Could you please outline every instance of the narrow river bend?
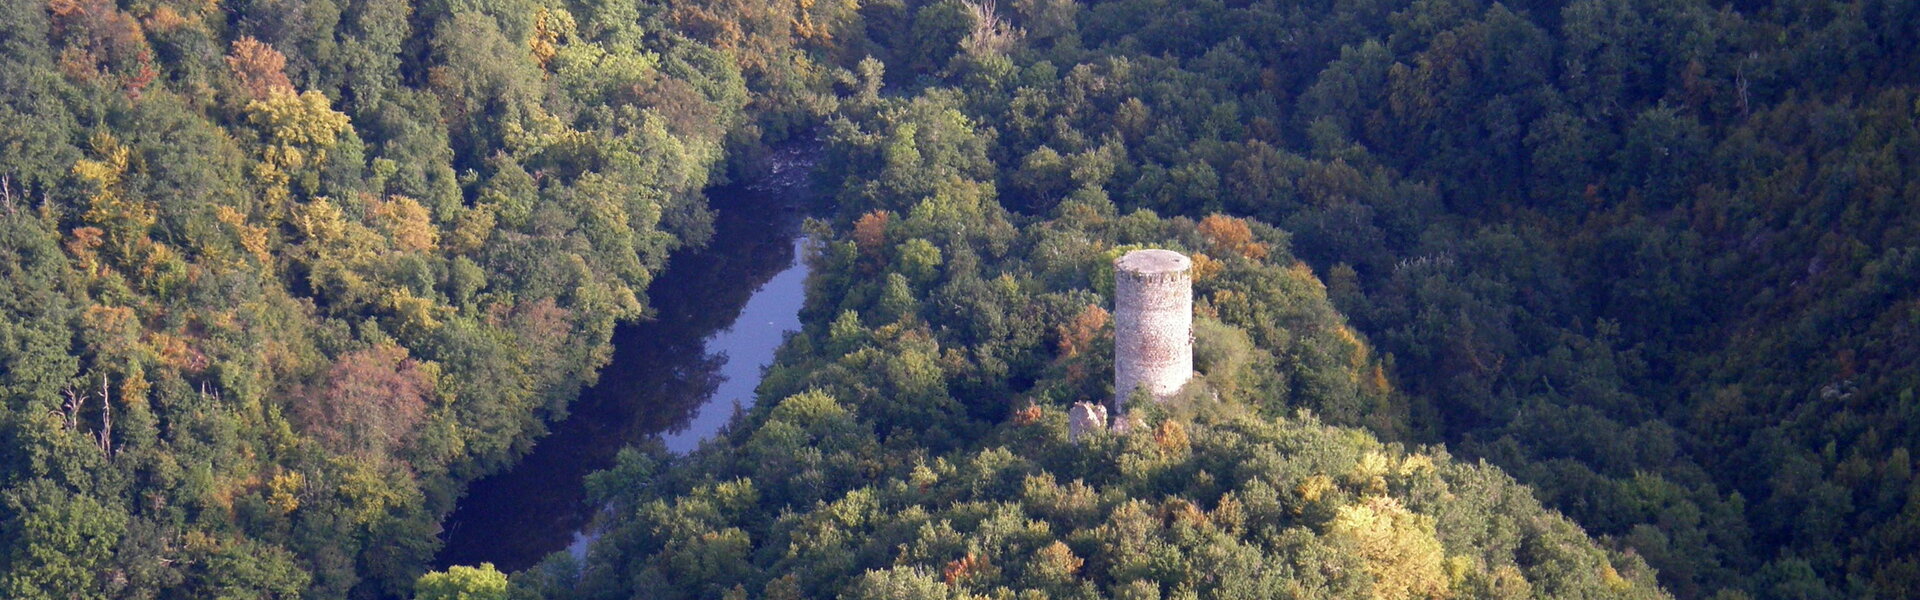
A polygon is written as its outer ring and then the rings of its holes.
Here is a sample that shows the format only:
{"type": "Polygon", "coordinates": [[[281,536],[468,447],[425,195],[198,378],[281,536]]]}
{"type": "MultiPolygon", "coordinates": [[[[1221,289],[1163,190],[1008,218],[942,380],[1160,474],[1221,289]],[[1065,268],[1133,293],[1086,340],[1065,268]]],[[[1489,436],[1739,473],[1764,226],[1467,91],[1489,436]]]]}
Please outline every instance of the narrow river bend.
{"type": "Polygon", "coordinates": [[[445,546],[436,560],[440,566],[489,562],[506,571],[521,570],[582,540],[596,510],[585,499],[583,480],[588,473],[611,466],[620,448],[659,435],[673,452],[684,453],[717,432],[731,418],[735,403],[750,404],[762,373],[787,332],[799,329],[798,312],[803,302],[806,267],[800,255],[802,209],[807,205],[811,157],[805,149],[790,149],[774,155],[772,173],[755,181],[707,190],[715,218],[715,235],[706,247],[677,253],[647,291],[656,318],[619,326],[613,336],[614,354],[595,384],[571,405],[570,413],[513,468],[474,482],[444,524],[445,546]]]}

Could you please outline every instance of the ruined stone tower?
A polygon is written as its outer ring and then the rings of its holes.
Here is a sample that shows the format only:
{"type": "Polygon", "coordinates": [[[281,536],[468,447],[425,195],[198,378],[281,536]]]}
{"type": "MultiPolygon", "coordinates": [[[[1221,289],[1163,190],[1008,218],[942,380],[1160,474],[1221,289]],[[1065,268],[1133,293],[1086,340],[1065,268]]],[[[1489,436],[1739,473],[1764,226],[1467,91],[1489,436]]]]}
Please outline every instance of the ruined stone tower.
{"type": "Polygon", "coordinates": [[[1077,442],[1083,437],[1093,432],[1106,430],[1108,426],[1108,409],[1105,405],[1086,402],[1077,402],[1070,408],[1068,414],[1069,436],[1070,440],[1077,442]]]}
{"type": "Polygon", "coordinates": [[[1159,249],[1131,251],[1115,261],[1115,414],[1124,414],[1126,401],[1136,388],[1143,388],[1156,400],[1163,400],[1175,393],[1190,380],[1193,370],[1191,329],[1193,309],[1189,258],[1177,252],[1159,249]]]}

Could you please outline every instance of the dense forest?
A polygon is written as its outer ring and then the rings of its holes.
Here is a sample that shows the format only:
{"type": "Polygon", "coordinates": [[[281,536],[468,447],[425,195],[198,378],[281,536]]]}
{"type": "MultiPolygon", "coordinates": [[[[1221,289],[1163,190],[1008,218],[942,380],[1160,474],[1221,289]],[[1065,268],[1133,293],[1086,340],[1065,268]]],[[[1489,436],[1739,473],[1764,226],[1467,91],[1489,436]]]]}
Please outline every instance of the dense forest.
{"type": "Polygon", "coordinates": [[[682,0],[0,0],[0,595],[9,598],[1461,597],[1903,598],[1920,586],[1920,490],[1911,458],[1920,415],[1920,4],[1903,0],[1254,1],[682,0]],[[706,244],[711,227],[702,189],[755,171],[773,143],[818,138],[820,188],[833,200],[814,227],[804,321],[728,433],[685,457],[639,447],[585,484],[607,511],[604,536],[582,562],[563,554],[510,577],[485,565],[427,572],[445,516],[470,480],[514,463],[606,362],[614,323],[650,317],[645,291],[675,249],[706,244]],[[1141,246],[1178,249],[1194,257],[1198,380],[1181,399],[1141,410],[1133,432],[1067,441],[1065,406],[1111,396],[1111,258],[1141,246]]]}
{"type": "Polygon", "coordinates": [[[570,10],[559,5],[315,1],[147,2],[9,0],[0,13],[0,250],[0,395],[0,480],[5,482],[0,595],[9,598],[327,598],[407,595],[438,546],[439,523],[469,479],[515,460],[605,361],[613,323],[646,316],[645,289],[674,247],[704,242],[710,220],[700,191],[722,173],[725,146],[801,112],[805,102],[774,75],[741,66],[750,55],[771,63],[799,53],[793,46],[730,51],[673,32],[664,13],[618,2],[570,10]]]}
{"type": "Polygon", "coordinates": [[[1323,285],[1290,254],[1283,232],[1228,216],[1164,219],[1144,211],[1119,216],[1112,201],[1091,194],[1063,201],[1054,218],[1031,222],[989,201],[988,166],[984,131],[936,98],[879,99],[866,118],[836,124],[831,162],[850,168],[838,206],[862,215],[816,250],[804,332],[789,339],[760,389],[763,400],[728,433],[684,459],[636,448],[588,485],[615,518],[583,565],[563,553],[518,577],[516,593],[545,598],[1315,598],[1572,597],[1665,598],[1642,560],[1600,547],[1492,466],[1463,464],[1437,449],[1384,444],[1364,430],[1331,426],[1313,414],[1375,410],[1389,394],[1379,361],[1332,307],[1323,285]],[[1064,405],[1110,395],[1112,259],[1144,244],[1178,248],[1195,257],[1197,381],[1175,400],[1134,411],[1132,432],[1069,441],[1064,405]]]}

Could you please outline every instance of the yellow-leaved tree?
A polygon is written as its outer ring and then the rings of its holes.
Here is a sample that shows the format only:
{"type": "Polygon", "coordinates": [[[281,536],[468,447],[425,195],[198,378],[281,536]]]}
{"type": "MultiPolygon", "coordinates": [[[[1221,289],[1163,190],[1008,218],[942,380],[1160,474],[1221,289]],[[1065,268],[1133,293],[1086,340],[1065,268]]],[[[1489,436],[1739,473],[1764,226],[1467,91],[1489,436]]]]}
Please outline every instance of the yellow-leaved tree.
{"type": "Polygon", "coordinates": [[[284,216],[284,204],[291,194],[287,186],[296,172],[308,165],[324,162],[327,150],[335,144],[341,135],[350,129],[350,121],[346,115],[332,109],[330,100],[323,94],[312,90],[296,95],[289,89],[273,89],[265,98],[248,101],[246,108],[250,122],[261,127],[267,138],[262,163],[255,168],[256,175],[268,184],[266,209],[270,217],[284,216]]]}
{"type": "Polygon", "coordinates": [[[1356,504],[1340,507],[1329,531],[1332,537],[1351,543],[1362,558],[1368,572],[1374,579],[1374,598],[1383,600],[1437,599],[1449,597],[1450,581],[1445,569],[1445,556],[1431,519],[1408,511],[1395,499],[1385,496],[1370,496],[1356,504]]]}

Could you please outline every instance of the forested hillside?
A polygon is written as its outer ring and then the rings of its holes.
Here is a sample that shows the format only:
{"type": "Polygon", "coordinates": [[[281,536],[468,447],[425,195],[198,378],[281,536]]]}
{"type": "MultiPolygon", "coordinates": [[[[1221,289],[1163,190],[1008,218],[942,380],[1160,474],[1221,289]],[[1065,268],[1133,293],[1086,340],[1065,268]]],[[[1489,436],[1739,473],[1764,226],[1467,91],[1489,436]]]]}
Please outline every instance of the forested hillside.
{"type": "Polygon", "coordinates": [[[917,46],[895,46],[887,65],[938,65],[931,85],[952,87],[957,110],[996,131],[986,150],[1003,203],[1029,214],[1046,214],[1067,198],[1104,194],[1120,207],[1199,217],[1217,211],[1261,220],[1290,232],[1294,250],[1326,278],[1335,303],[1389,358],[1397,411],[1323,410],[1332,422],[1367,425],[1388,438],[1447,443],[1455,453],[1499,464],[1585,526],[1644,556],[1680,596],[1905,597],[1920,579],[1920,495],[1911,474],[1911,444],[1920,437],[1920,302],[1920,173],[1920,35],[1920,5],[1901,1],[1736,3],[1600,1],[1502,4],[1465,1],[1230,3],[1135,1],[1080,6],[1061,2],[1015,2],[994,27],[968,20],[962,3],[932,3],[912,14],[917,46]]]}
{"type": "Polygon", "coordinates": [[[1710,598],[1902,598],[1920,585],[1920,491],[1911,458],[1920,423],[1920,3],[1903,0],[1258,1],[548,0],[0,0],[0,595],[9,598],[372,598],[478,590],[532,597],[1653,597],[1710,598]],[[816,227],[804,331],[788,341],[752,409],[722,438],[686,458],[640,448],[590,482],[611,530],[583,564],[562,556],[513,577],[465,568],[419,577],[466,482],[514,462],[604,364],[614,322],[647,317],[646,289],[671,252],[708,237],[703,188],[755,166],[770,142],[819,133],[831,216],[816,227]],[[1130,435],[1065,441],[1064,406],[1110,395],[1110,259],[1148,245],[1194,254],[1201,382],[1130,435]]]}
{"type": "MultiPolygon", "coordinates": [[[[700,192],[721,173],[723,150],[813,111],[798,38],[779,32],[741,42],[736,15],[622,2],[569,6],[536,2],[248,1],[7,0],[0,8],[0,421],[0,598],[331,598],[405,595],[438,546],[439,523],[469,479],[514,461],[603,364],[613,323],[646,315],[645,288],[673,248],[705,241],[709,217],[700,192]],[[707,22],[726,25],[712,32],[680,33],[707,22]]],[[[827,11],[762,15],[783,27],[790,16],[816,19],[824,40],[836,17],[827,11]]]]}
{"type": "MultiPolygon", "coordinates": [[[[1911,475],[1912,440],[1920,439],[1914,348],[1920,347],[1920,7],[1902,2],[1253,3],[1017,1],[993,13],[973,3],[874,4],[863,9],[869,34],[883,49],[865,64],[863,93],[911,93],[990,133],[967,150],[911,167],[924,151],[878,133],[830,142],[864,149],[837,166],[830,183],[840,185],[844,210],[877,193],[905,191],[934,198],[955,169],[994,185],[986,190],[1018,215],[1059,215],[1079,199],[1108,198],[1124,213],[1142,208],[1197,218],[1217,211],[1273,223],[1322,275],[1335,303],[1385,355],[1391,400],[1362,395],[1288,399],[1397,441],[1444,442],[1458,454],[1490,460],[1534,487],[1548,504],[1659,568],[1663,582],[1684,597],[1903,597],[1920,580],[1920,492],[1911,475]],[[848,183],[833,178],[860,165],[888,165],[886,173],[848,183]]],[[[989,310],[932,317],[936,329],[975,321],[989,310]]]]}
{"type": "Polygon", "coordinates": [[[588,483],[608,509],[608,530],[582,565],[563,553],[518,576],[511,593],[544,598],[1394,598],[1665,597],[1640,559],[1603,549],[1496,469],[1457,462],[1442,450],[1383,444],[1368,432],[1324,424],[1314,413],[1378,414],[1389,394],[1378,359],[1332,308],[1323,285],[1291,255],[1284,232],[1223,215],[1165,219],[1143,211],[1122,215],[1098,192],[1076,194],[1044,221],[1013,215],[993,201],[990,132],[956,110],[953,94],[930,94],[851,105],[828,137],[841,214],[815,253],[803,333],[789,339],[759,392],[763,400],[725,436],[683,459],[637,449],[588,483]],[[1065,404],[1109,397],[1113,357],[1112,260],[1126,250],[1149,245],[1178,249],[1194,257],[1197,381],[1166,406],[1137,400],[1133,432],[1068,440],[1065,404]]]}

